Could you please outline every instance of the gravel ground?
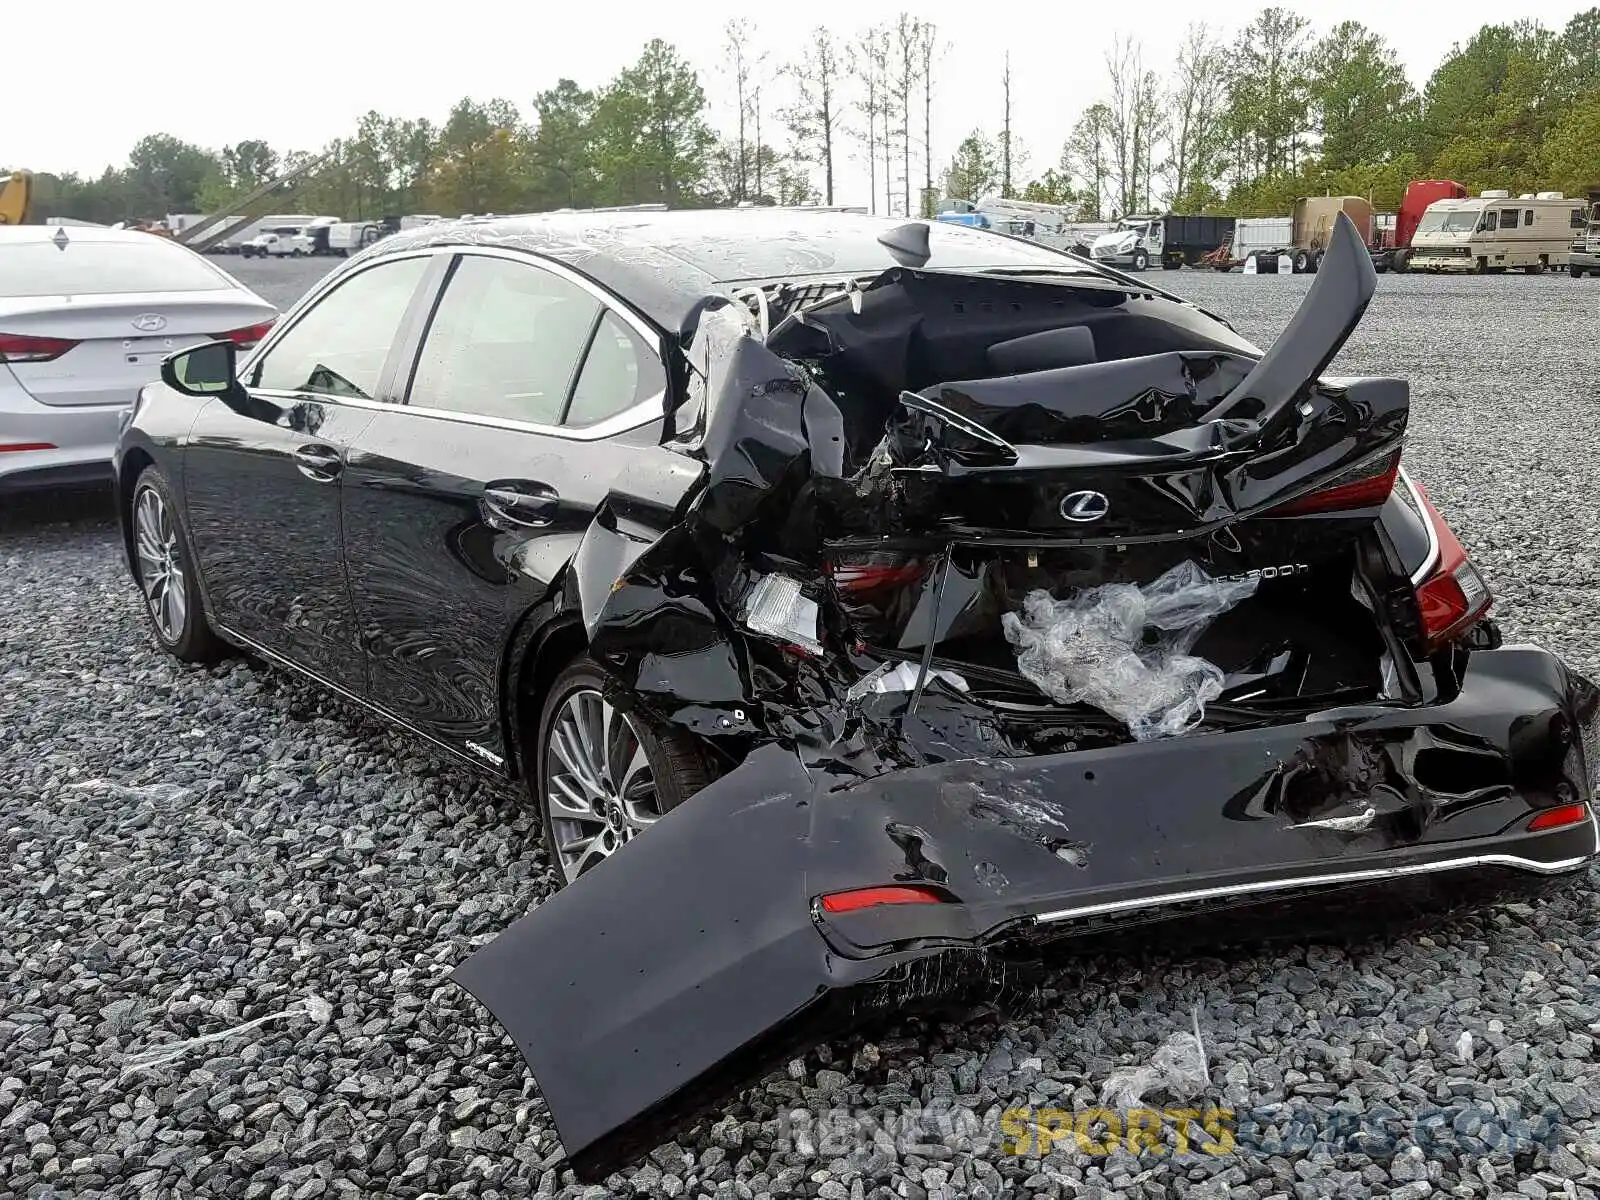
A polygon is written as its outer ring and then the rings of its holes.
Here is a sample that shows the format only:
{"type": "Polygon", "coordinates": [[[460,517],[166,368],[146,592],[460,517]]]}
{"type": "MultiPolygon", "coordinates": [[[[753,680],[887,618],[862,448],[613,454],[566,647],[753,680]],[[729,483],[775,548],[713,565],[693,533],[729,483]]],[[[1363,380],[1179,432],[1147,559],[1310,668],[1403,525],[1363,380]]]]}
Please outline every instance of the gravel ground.
{"type": "MultiPolygon", "coordinates": [[[[1600,1068],[1592,1061],[1600,1017],[1600,930],[1588,888],[1366,943],[1175,959],[1137,951],[1076,962],[1031,999],[951,1025],[908,1021],[868,1041],[844,1037],[747,1089],[724,1115],[600,1187],[585,1190],[559,1169],[555,1132],[511,1042],[444,976],[452,965],[548,892],[552,875],[519,801],[298,681],[247,663],[183,670],[155,652],[121,563],[105,500],[89,497],[0,507],[0,797],[0,1195],[219,1195],[281,1199],[354,1194],[933,1197],[1164,1195],[1269,1197],[1600,1194],[1600,1068]],[[1166,1155],[1086,1156],[1067,1142],[1045,1157],[1002,1153],[998,1114],[1011,1105],[1086,1107],[1115,1069],[1141,1064],[1198,1014],[1210,1080],[1187,1105],[1240,1111],[1235,1153],[1166,1155]],[[867,1111],[870,1121],[821,1136],[815,1124],[839,1107],[867,1111]]],[[[1388,277],[1339,366],[1409,374],[1415,395],[1408,459],[1491,579],[1509,637],[1541,641],[1590,671],[1600,668],[1595,512],[1600,414],[1600,284],[1566,279],[1388,277]]],[[[1263,344],[1278,332],[1307,281],[1187,273],[1152,277],[1220,311],[1263,344]]],[[[239,274],[279,304],[293,299],[323,264],[277,262],[239,267],[239,274]]],[[[1152,1101],[1184,1099],[1176,1080],[1152,1101]]]]}

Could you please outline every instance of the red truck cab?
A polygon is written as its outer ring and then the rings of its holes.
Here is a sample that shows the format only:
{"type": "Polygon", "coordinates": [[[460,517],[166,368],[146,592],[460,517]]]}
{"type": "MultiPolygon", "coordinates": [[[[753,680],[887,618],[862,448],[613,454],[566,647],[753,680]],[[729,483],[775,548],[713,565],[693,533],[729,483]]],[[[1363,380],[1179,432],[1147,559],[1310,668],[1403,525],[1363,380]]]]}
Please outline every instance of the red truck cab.
{"type": "Polygon", "coordinates": [[[1385,265],[1400,273],[1404,271],[1409,257],[1412,238],[1427,207],[1438,200],[1467,198],[1469,193],[1466,187],[1452,180],[1414,180],[1409,182],[1396,217],[1393,245],[1382,252],[1389,259],[1385,265]]]}

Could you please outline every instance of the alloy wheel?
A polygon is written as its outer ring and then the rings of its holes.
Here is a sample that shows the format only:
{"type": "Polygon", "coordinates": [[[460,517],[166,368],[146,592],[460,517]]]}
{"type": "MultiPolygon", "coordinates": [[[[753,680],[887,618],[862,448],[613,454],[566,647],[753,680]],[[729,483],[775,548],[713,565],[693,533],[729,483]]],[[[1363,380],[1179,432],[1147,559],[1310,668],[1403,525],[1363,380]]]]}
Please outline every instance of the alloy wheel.
{"type": "Polygon", "coordinates": [[[139,490],[134,507],[135,547],[139,568],[139,580],[153,619],[164,641],[173,644],[182,638],[188,611],[188,582],[183,568],[176,527],[162,497],[154,488],[147,486],[139,490]]]}
{"type": "Polygon", "coordinates": [[[554,854],[568,883],[658,820],[662,814],[656,782],[636,728],[630,717],[618,711],[597,689],[581,688],[568,695],[548,725],[543,771],[543,796],[549,812],[554,854]]]}

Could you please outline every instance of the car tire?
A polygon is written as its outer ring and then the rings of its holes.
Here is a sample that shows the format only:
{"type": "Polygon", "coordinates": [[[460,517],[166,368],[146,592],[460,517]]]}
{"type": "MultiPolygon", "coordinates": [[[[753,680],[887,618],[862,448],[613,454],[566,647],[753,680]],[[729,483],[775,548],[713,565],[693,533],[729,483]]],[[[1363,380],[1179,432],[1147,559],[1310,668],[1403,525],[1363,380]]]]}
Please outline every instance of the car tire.
{"type": "Polygon", "coordinates": [[[554,680],[541,707],[527,785],[540,814],[547,851],[561,884],[566,885],[706,785],[710,778],[706,760],[695,740],[685,732],[653,723],[637,712],[623,713],[606,698],[614,685],[589,656],[572,661],[554,680]],[[596,754],[596,742],[605,747],[603,755],[596,754]]]}
{"type": "Polygon", "coordinates": [[[133,571],[144,605],[145,614],[160,647],[174,658],[187,663],[210,662],[222,657],[228,648],[214,632],[205,613],[197,573],[189,549],[187,533],[168,482],[156,466],[148,466],[139,474],[129,502],[129,526],[133,541],[133,571]]]}
{"type": "Polygon", "coordinates": [[[1142,272],[1148,268],[1149,262],[1148,252],[1141,248],[1134,251],[1132,259],[1132,270],[1142,272]]]}

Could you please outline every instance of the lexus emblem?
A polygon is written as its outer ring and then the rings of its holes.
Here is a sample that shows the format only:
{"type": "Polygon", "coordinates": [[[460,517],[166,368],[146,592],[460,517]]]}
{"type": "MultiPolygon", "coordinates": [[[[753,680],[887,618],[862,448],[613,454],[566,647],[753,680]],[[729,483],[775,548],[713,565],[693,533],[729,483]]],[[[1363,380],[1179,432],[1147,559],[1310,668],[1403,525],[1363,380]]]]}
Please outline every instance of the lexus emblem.
{"type": "Polygon", "coordinates": [[[167,321],[165,317],[156,313],[146,313],[135,317],[130,323],[137,330],[148,333],[153,333],[161,330],[166,327],[167,321]]]}
{"type": "Polygon", "coordinates": [[[1084,523],[1096,521],[1104,517],[1109,510],[1109,501],[1105,495],[1097,491],[1083,490],[1068,494],[1061,501],[1059,511],[1064,519],[1071,522],[1084,523]]]}

